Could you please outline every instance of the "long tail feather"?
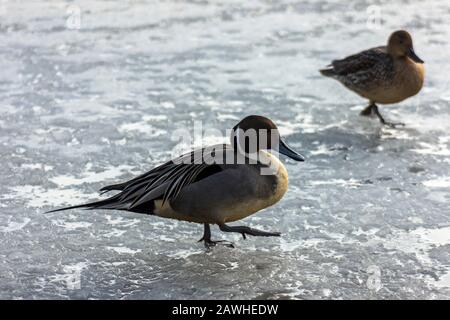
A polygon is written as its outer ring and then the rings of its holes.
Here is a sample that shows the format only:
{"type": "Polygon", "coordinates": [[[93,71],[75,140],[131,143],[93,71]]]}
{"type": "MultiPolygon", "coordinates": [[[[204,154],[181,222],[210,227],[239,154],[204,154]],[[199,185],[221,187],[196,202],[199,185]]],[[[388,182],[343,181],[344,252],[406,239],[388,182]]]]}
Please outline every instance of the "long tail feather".
{"type": "Polygon", "coordinates": [[[102,206],[110,205],[114,203],[115,201],[115,197],[112,197],[107,199],[89,203],[61,208],[52,210],[45,212],[46,213],[50,213],[55,212],[62,211],[79,208],[91,209],[95,209],[97,208],[102,209],[102,206]]]}
{"type": "Polygon", "coordinates": [[[109,185],[101,188],[99,191],[101,192],[101,194],[108,192],[108,191],[117,190],[121,191],[122,190],[126,187],[127,183],[121,183],[119,184],[109,185]]]}

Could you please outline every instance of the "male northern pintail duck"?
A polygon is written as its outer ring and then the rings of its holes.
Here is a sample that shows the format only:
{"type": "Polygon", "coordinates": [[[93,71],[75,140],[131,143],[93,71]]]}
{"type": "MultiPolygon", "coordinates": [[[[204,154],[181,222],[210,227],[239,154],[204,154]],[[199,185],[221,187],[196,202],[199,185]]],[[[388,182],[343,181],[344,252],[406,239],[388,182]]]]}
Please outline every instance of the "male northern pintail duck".
{"type": "MultiPolygon", "coordinates": [[[[95,202],[53,210],[49,212],[78,208],[95,209],[117,209],[204,224],[204,233],[201,239],[208,248],[220,242],[211,240],[210,224],[217,224],[222,231],[241,233],[245,240],[246,235],[259,236],[280,236],[280,232],[267,232],[244,226],[231,226],[227,223],[239,220],[276,203],[282,198],[288,187],[288,174],[285,167],[274,154],[267,152],[267,150],[274,150],[297,161],[304,161],[303,156],[290,148],[279,135],[276,125],[268,118],[252,115],[243,119],[232,129],[231,144],[222,144],[195,150],[165,163],[144,174],[124,183],[106,186],[100,190],[105,192],[115,190],[121,191],[109,198],[95,202]]],[[[232,243],[224,243],[228,246],[233,247],[232,243]]]]}
{"type": "Polygon", "coordinates": [[[393,32],[389,38],[387,46],[381,46],[363,51],[340,60],[334,60],[327,68],[320,70],[322,75],[330,77],[340,81],[344,86],[370,101],[369,106],[362,111],[360,115],[369,116],[375,114],[383,124],[388,125],[392,127],[404,124],[387,122],[381,115],[376,104],[391,104],[400,102],[409,97],[416,95],[421,89],[423,85],[425,73],[423,63],[425,62],[419,58],[414,51],[412,38],[408,32],[403,30],[393,32]]]}

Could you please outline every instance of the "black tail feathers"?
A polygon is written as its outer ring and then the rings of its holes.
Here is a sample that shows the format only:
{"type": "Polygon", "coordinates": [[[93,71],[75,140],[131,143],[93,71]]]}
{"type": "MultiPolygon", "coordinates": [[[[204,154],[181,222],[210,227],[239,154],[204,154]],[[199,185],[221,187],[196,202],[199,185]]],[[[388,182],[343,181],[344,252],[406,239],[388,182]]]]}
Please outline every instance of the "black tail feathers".
{"type": "MultiPolygon", "coordinates": [[[[49,213],[68,210],[73,209],[79,208],[83,208],[87,210],[92,209],[106,209],[116,203],[116,199],[114,199],[114,197],[107,199],[89,203],[78,205],[51,210],[44,213],[49,213]]],[[[110,208],[113,209],[115,208],[110,208]]]]}
{"type": "Polygon", "coordinates": [[[127,183],[121,183],[119,184],[109,185],[102,188],[98,191],[100,191],[102,195],[103,194],[107,192],[115,190],[122,191],[126,187],[127,183]]]}
{"type": "Polygon", "coordinates": [[[78,205],[51,210],[44,213],[49,213],[62,211],[79,208],[83,208],[86,210],[101,209],[118,210],[122,210],[144,214],[154,214],[154,202],[152,199],[145,202],[137,206],[131,206],[131,202],[122,202],[120,199],[120,193],[104,200],[78,205]]]}

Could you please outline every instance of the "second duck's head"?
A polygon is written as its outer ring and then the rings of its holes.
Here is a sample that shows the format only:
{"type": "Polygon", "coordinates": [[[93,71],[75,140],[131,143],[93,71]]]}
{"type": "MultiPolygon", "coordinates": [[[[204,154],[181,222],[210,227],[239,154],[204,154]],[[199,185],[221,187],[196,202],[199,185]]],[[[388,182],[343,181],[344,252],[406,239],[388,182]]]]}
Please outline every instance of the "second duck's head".
{"type": "Polygon", "coordinates": [[[395,57],[399,58],[403,58],[408,57],[417,63],[424,63],[424,61],[418,57],[414,51],[413,45],[413,41],[411,35],[407,31],[403,30],[399,30],[391,34],[388,41],[387,49],[388,53],[395,57]]]}
{"type": "Polygon", "coordinates": [[[271,120],[265,117],[256,115],[250,115],[241,120],[232,130],[231,137],[231,143],[238,152],[247,156],[256,154],[261,150],[274,150],[297,161],[304,161],[304,157],[287,145],[280,135],[277,127],[271,120]]]}

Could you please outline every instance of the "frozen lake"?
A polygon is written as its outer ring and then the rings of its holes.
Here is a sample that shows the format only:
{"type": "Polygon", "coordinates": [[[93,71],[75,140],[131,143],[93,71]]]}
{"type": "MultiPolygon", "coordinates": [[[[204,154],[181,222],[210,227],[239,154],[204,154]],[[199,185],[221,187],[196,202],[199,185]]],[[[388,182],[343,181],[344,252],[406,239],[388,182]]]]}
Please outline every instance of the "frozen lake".
{"type": "MultiPolygon", "coordinates": [[[[71,1],[1,1],[0,6],[0,102],[0,299],[92,298],[121,299],[215,299],[262,298],[307,299],[450,298],[450,82],[448,75],[450,68],[450,4],[447,0],[413,1],[356,1],[354,6],[342,1],[132,1],[76,1],[78,7],[70,7],[71,1]],[[194,121],[202,121],[205,130],[216,129],[224,132],[247,114],[262,114],[275,120],[291,145],[308,157],[304,164],[286,160],[291,185],[285,197],[276,205],[238,223],[283,233],[280,238],[250,238],[245,241],[238,235],[223,234],[213,226],[213,238],[234,241],[236,250],[218,246],[208,253],[197,240],[202,236],[203,226],[124,212],[75,210],[42,215],[45,210],[100,198],[97,190],[104,185],[128,179],[163,162],[185,147],[172,139],[176,129],[192,128],[194,121]],[[317,70],[332,60],[372,46],[384,44],[390,32],[403,27],[413,34],[417,54],[426,62],[426,84],[419,95],[396,105],[379,108],[388,119],[406,122],[406,127],[397,129],[382,128],[377,120],[358,117],[366,102],[331,79],[321,77],[317,70]]],[[[220,135],[206,135],[206,144],[221,141],[220,135]]]]}

